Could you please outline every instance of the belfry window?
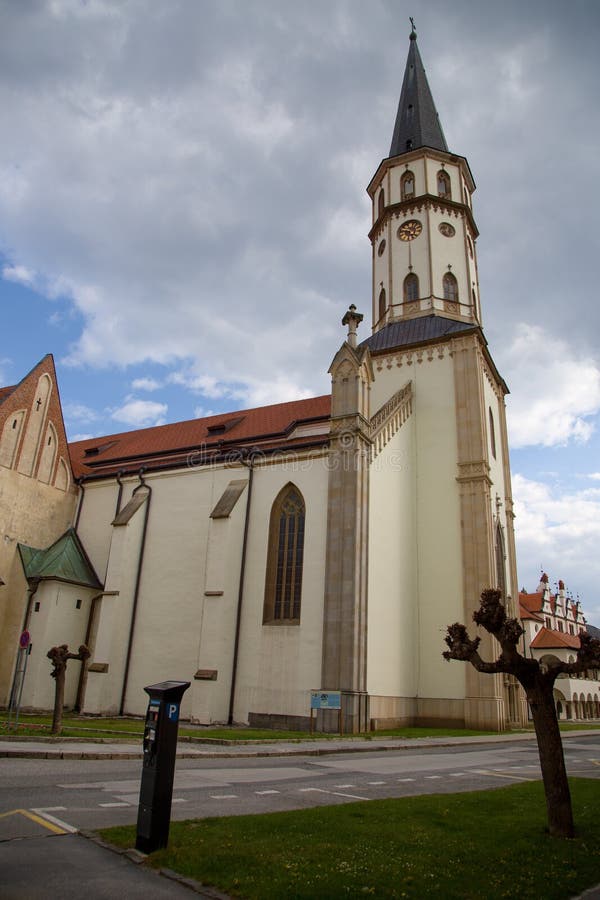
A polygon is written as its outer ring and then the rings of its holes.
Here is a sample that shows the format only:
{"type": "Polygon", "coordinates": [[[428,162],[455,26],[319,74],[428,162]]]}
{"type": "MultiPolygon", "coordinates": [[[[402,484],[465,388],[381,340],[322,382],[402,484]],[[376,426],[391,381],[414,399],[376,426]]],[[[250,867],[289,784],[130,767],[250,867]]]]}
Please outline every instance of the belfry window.
{"type": "Polygon", "coordinates": [[[379,192],[378,201],[378,218],[382,215],[384,211],[385,201],[385,195],[383,187],[379,192]]]}
{"type": "Polygon", "coordinates": [[[450,178],[447,172],[443,170],[440,170],[437,175],[437,184],[438,196],[447,199],[451,199],[451,185],[450,178]]]}
{"type": "Polygon", "coordinates": [[[457,302],[459,298],[458,295],[458,284],[456,278],[451,272],[446,272],[443,277],[443,292],[444,300],[452,302],[457,302]]]}
{"type": "Polygon", "coordinates": [[[403,287],[403,292],[404,302],[411,302],[419,299],[419,283],[417,275],[412,272],[405,277],[403,287]]]}
{"type": "Polygon", "coordinates": [[[305,520],[305,503],[299,491],[293,484],[288,484],[280,493],[276,499],[271,510],[265,592],[263,624],[299,624],[300,620],[305,520]]]}
{"type": "Polygon", "coordinates": [[[411,171],[407,171],[402,175],[401,182],[401,199],[404,200],[413,198],[415,193],[415,182],[414,175],[411,171]]]}
{"type": "Polygon", "coordinates": [[[385,315],[386,309],[386,292],[384,288],[382,288],[379,295],[379,320],[383,319],[385,315]]]}

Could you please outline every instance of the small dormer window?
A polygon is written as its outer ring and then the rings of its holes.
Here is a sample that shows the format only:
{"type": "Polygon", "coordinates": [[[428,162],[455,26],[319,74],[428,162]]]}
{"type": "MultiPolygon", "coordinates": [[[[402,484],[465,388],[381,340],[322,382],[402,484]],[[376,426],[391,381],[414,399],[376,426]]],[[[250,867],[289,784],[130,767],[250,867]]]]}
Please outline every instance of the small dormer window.
{"type": "Polygon", "coordinates": [[[385,195],[383,187],[379,192],[378,201],[378,218],[383,214],[385,205],[385,195]]]}
{"type": "Polygon", "coordinates": [[[402,175],[401,182],[401,199],[404,200],[413,198],[415,193],[415,182],[414,175],[411,171],[407,171],[402,175]]]}
{"type": "Polygon", "coordinates": [[[419,300],[419,283],[417,275],[413,273],[408,274],[404,280],[403,290],[404,302],[411,302],[419,300]]]}
{"type": "Polygon", "coordinates": [[[444,300],[451,302],[458,302],[459,297],[458,294],[458,284],[456,278],[451,272],[447,272],[443,277],[443,292],[444,300]]]}
{"type": "Polygon", "coordinates": [[[450,178],[447,172],[443,170],[440,170],[437,175],[437,182],[438,196],[447,199],[451,199],[451,185],[450,178]]]}

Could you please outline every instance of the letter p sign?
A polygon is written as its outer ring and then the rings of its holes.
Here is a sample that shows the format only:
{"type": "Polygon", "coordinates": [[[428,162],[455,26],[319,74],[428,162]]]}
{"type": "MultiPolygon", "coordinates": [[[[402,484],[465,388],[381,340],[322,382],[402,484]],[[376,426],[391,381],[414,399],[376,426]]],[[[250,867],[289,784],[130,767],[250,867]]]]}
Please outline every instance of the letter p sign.
{"type": "Polygon", "coordinates": [[[167,707],[167,715],[169,720],[174,722],[178,722],[179,712],[179,703],[169,703],[167,707]]]}

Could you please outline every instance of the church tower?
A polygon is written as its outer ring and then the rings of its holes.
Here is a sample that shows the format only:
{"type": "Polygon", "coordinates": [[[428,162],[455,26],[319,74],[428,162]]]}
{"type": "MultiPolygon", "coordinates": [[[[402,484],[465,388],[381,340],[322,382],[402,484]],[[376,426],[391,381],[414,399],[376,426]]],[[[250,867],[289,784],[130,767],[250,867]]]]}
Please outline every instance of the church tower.
{"type": "MultiPolygon", "coordinates": [[[[354,327],[332,363],[332,428],[322,687],[342,690],[352,714],[344,724],[351,731],[367,718],[376,728],[402,724],[441,724],[500,730],[521,717],[516,687],[499,676],[481,675],[467,665],[450,665],[442,659],[446,626],[457,621],[470,625],[483,588],[499,586],[511,615],[517,592],[512,499],[504,397],[509,392],[495,365],[483,334],[476,256],[477,229],[471,208],[475,184],[466,158],[449,150],[427,80],[413,27],[389,156],[381,162],[367,189],[372,201],[372,335],[355,343],[357,314],[351,310],[344,319],[354,327]],[[355,454],[350,465],[341,450],[355,454]]],[[[481,655],[490,659],[494,652],[489,634],[481,634],[481,655]]]]}

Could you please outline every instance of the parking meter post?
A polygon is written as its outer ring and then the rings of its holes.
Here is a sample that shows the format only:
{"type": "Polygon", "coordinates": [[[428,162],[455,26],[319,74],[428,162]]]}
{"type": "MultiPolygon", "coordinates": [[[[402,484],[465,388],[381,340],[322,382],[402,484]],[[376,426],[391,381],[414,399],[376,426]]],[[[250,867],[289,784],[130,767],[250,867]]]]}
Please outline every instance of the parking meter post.
{"type": "Polygon", "coordinates": [[[180,706],[183,694],[191,686],[189,681],[166,681],[143,688],[149,696],[143,739],[143,762],[137,825],[136,849],[148,853],[167,846],[168,842],[180,706]]]}

